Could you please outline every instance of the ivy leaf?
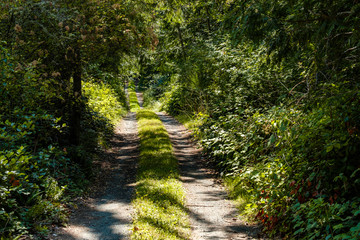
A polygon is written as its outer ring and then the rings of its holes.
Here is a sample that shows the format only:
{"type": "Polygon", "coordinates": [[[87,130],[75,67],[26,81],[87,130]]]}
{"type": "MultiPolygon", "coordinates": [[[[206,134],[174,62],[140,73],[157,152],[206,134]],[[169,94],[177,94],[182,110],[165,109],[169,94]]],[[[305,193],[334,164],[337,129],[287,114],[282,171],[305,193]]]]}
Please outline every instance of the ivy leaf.
{"type": "Polygon", "coordinates": [[[304,228],[302,228],[298,229],[298,230],[294,232],[294,235],[296,235],[303,232],[304,230],[304,228]]]}
{"type": "Polygon", "coordinates": [[[274,134],[272,134],[270,138],[267,146],[269,147],[271,145],[276,141],[276,138],[274,134]]]}

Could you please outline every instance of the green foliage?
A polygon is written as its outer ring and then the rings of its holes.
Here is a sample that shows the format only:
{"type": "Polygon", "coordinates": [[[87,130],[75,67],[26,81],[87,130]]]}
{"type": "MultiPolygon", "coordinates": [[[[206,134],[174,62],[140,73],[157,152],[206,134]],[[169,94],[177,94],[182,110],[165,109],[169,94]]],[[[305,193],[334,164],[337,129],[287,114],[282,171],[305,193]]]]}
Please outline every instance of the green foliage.
{"type": "Polygon", "coordinates": [[[30,233],[39,227],[45,230],[54,222],[63,222],[66,216],[62,204],[64,190],[68,187],[74,190],[76,186],[71,178],[77,175],[80,177],[77,167],[72,164],[67,156],[65,149],[50,145],[46,147],[45,143],[51,142],[48,138],[56,136],[49,135],[64,128],[59,125],[60,120],[48,114],[37,112],[32,113],[16,110],[13,117],[14,122],[7,120],[0,119],[0,169],[1,181],[0,202],[1,207],[0,211],[1,232],[1,236],[15,237],[19,234],[30,233]]]}
{"type": "Polygon", "coordinates": [[[133,239],[187,239],[189,234],[189,224],[187,216],[187,211],[185,207],[185,193],[180,180],[178,171],[177,160],[172,153],[172,148],[170,140],[166,130],[158,117],[154,112],[147,110],[138,110],[137,115],[140,143],[140,155],[137,179],[136,194],[135,198],[133,202],[135,210],[135,217],[133,223],[133,239]]]}
{"type": "Polygon", "coordinates": [[[358,239],[358,217],[356,206],[359,193],[359,122],[360,118],[359,101],[359,54],[358,3],[347,1],[249,1],[235,0],[231,1],[179,1],[174,3],[163,0],[154,5],[158,7],[156,23],[159,42],[155,51],[143,53],[141,64],[142,84],[147,87],[145,96],[152,102],[161,101],[164,110],[183,119],[193,118],[202,123],[195,132],[202,145],[209,160],[215,162],[231,188],[233,197],[239,199],[241,209],[262,224],[270,236],[282,236],[286,239],[358,239]]]}
{"type": "MultiPolygon", "coordinates": [[[[242,195],[242,207],[250,213],[256,212],[256,219],[263,224],[268,233],[296,239],[359,239],[359,214],[355,204],[359,202],[359,168],[358,161],[360,113],[359,106],[359,3],[355,1],[317,1],[313,0],[275,1],[256,0],[206,1],[115,1],[61,1],[13,0],[0,5],[0,97],[1,161],[17,163],[1,166],[4,209],[0,209],[1,221],[7,223],[3,235],[14,237],[21,232],[37,230],[43,232],[52,220],[58,219],[59,199],[63,186],[67,185],[69,190],[76,188],[71,176],[82,178],[75,163],[68,161],[69,156],[80,163],[89,162],[99,142],[106,142],[116,118],[125,99],[122,89],[125,81],[139,72],[140,85],[145,89],[145,105],[162,103],[161,108],[174,115],[194,117],[203,124],[195,131],[211,161],[217,163],[223,176],[228,176],[234,195],[242,195]],[[86,99],[81,100],[81,76],[85,73],[98,81],[85,84],[86,99]],[[70,146],[72,131],[81,129],[81,144],[70,146]],[[30,189],[30,180],[34,182],[34,188],[27,196],[23,188],[30,189]],[[31,174],[27,168],[36,163],[39,168],[31,174]],[[30,205],[20,199],[32,199],[30,205]]],[[[139,108],[133,82],[129,92],[131,109],[136,112],[139,108]]]]}
{"type": "Polygon", "coordinates": [[[100,117],[102,117],[113,124],[116,124],[125,113],[125,109],[122,106],[123,102],[119,102],[117,93],[110,87],[105,84],[101,82],[97,83],[94,81],[84,83],[83,87],[84,91],[84,95],[87,99],[87,103],[91,111],[98,113],[100,117]]]}
{"type": "Polygon", "coordinates": [[[65,208],[67,202],[85,190],[91,174],[91,158],[99,149],[99,143],[104,146],[112,133],[113,125],[124,113],[125,97],[119,80],[115,79],[112,73],[106,74],[99,70],[103,83],[87,83],[84,89],[86,98],[76,100],[70,93],[73,82],[71,69],[65,59],[71,50],[69,46],[72,42],[74,36],[68,32],[66,27],[75,12],[63,8],[51,1],[28,1],[24,3],[18,0],[18,3],[12,2],[5,6],[1,3],[0,26],[1,38],[8,42],[0,42],[0,226],[0,237],[13,239],[23,236],[45,238],[51,225],[65,223],[67,215],[65,208]],[[81,138],[81,146],[70,146],[69,141],[72,106],[78,101],[83,110],[81,138]],[[72,159],[80,159],[87,164],[80,167],[72,159]],[[3,7],[9,9],[3,15],[3,7]]]}
{"type": "Polygon", "coordinates": [[[292,206],[290,212],[293,216],[292,224],[294,224],[293,232],[294,238],[300,238],[305,237],[309,239],[358,239],[360,235],[359,215],[360,211],[359,204],[360,198],[355,198],[340,204],[336,203],[332,204],[327,202],[325,198],[319,197],[321,198],[312,199],[302,204],[298,203],[292,206]]]}
{"type": "MultiPolygon", "coordinates": [[[[223,173],[235,179],[236,183],[229,182],[237,196],[243,196],[242,208],[251,213],[256,209],[256,218],[261,221],[270,233],[288,232],[288,237],[292,235],[296,226],[294,219],[295,215],[290,213],[296,204],[309,204],[317,199],[321,198],[325,205],[337,204],[346,207],[350,199],[357,199],[359,186],[357,164],[358,135],[354,134],[346,123],[348,118],[343,116],[352,115],[351,119],[356,122],[352,107],[344,110],[343,103],[338,97],[336,103],[330,98],[331,106],[327,101],[310,112],[305,112],[295,108],[288,108],[280,107],[267,110],[262,113],[247,110],[240,115],[219,115],[216,119],[208,118],[206,123],[201,127],[199,134],[203,146],[208,153],[218,164],[223,173]]],[[[321,223],[332,225],[342,223],[349,227],[336,230],[336,234],[350,234],[350,228],[355,227],[353,218],[344,217],[351,212],[345,210],[343,219],[336,218],[337,212],[329,210],[327,219],[321,223]]],[[[303,214],[311,214],[315,220],[321,217],[322,212],[311,212],[309,207],[303,207],[303,214]]],[[[319,234],[329,234],[330,229],[320,228],[315,232],[319,234]]],[[[309,234],[303,238],[311,238],[309,234]]]]}

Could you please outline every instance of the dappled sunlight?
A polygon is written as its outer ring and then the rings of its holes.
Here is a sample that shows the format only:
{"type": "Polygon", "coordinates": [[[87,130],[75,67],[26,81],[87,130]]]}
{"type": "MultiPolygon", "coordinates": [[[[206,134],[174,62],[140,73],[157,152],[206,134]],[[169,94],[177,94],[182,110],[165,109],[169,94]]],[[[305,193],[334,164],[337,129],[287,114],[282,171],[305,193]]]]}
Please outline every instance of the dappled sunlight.
{"type": "Polygon", "coordinates": [[[227,192],[222,188],[220,184],[215,181],[214,177],[204,166],[199,160],[200,152],[191,141],[190,135],[182,125],[166,114],[160,113],[159,115],[170,135],[174,150],[174,154],[179,161],[179,166],[181,174],[180,180],[186,189],[187,202],[183,206],[189,214],[192,227],[192,232],[191,239],[253,239],[251,236],[257,233],[253,226],[248,226],[237,218],[238,214],[236,209],[228,199],[227,192]]]}
{"type": "Polygon", "coordinates": [[[122,239],[126,236],[125,234],[130,230],[128,230],[131,219],[125,218],[124,213],[118,210],[125,208],[129,206],[129,203],[127,201],[115,200],[116,199],[111,200],[105,199],[103,204],[98,203],[89,205],[88,204],[86,208],[82,209],[82,219],[75,220],[76,222],[72,223],[68,228],[64,229],[59,238],[56,239],[64,239],[68,240],[77,239],[90,239],[94,240],[111,239],[122,239]]]}
{"type": "Polygon", "coordinates": [[[187,210],[184,205],[185,203],[185,194],[179,176],[177,165],[177,161],[172,152],[172,148],[170,140],[166,130],[157,115],[153,112],[145,110],[139,110],[137,114],[140,142],[140,151],[141,149],[138,171],[138,181],[136,189],[136,197],[134,203],[136,214],[133,225],[133,235],[134,239],[188,239],[190,227],[187,216],[187,210]]]}
{"type": "Polygon", "coordinates": [[[100,188],[94,195],[79,204],[79,208],[76,212],[76,215],[71,218],[69,227],[65,228],[55,239],[64,240],[86,239],[87,240],[124,239],[128,238],[130,234],[130,228],[132,220],[131,215],[133,211],[131,205],[131,199],[134,193],[136,160],[139,154],[139,141],[136,135],[136,127],[135,114],[130,112],[117,127],[115,136],[112,140],[112,148],[108,150],[106,155],[98,162],[103,166],[99,169],[104,172],[100,188]]]}
{"type": "Polygon", "coordinates": [[[68,236],[66,237],[69,238],[69,237],[75,240],[76,239],[98,239],[98,236],[99,234],[94,233],[92,229],[84,226],[78,225],[73,225],[71,226],[72,230],[71,232],[66,232],[68,236]]]}

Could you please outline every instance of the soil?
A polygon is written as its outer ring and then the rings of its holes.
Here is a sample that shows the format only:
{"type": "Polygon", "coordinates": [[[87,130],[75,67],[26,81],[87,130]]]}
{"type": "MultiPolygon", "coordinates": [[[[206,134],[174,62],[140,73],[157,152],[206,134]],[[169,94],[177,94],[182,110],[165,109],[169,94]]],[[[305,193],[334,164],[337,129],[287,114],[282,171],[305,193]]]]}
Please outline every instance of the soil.
{"type": "Polygon", "coordinates": [[[129,113],[122,121],[116,129],[114,138],[112,140],[112,148],[107,151],[99,162],[100,175],[99,180],[94,188],[96,190],[90,198],[78,203],[79,207],[70,218],[68,227],[59,229],[53,233],[50,239],[66,240],[110,240],[129,239],[130,233],[130,227],[132,219],[131,215],[132,213],[131,202],[134,191],[136,168],[136,160],[139,154],[138,150],[139,142],[137,135],[137,129],[135,113],[129,113]]]}

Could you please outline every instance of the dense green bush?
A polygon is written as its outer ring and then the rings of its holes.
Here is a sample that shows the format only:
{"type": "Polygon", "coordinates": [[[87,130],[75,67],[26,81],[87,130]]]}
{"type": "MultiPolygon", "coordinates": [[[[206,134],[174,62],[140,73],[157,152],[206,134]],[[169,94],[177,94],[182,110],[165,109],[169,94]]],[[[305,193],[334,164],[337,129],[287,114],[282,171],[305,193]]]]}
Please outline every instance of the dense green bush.
{"type": "Polygon", "coordinates": [[[166,76],[170,80],[161,86],[161,94],[147,94],[161,100],[166,111],[173,115],[198,116],[197,122],[203,123],[195,132],[209,160],[215,162],[232,191],[232,196],[239,199],[240,209],[262,224],[269,235],[288,239],[359,239],[359,214],[358,209],[360,180],[358,159],[359,151],[359,129],[360,121],[358,72],[359,48],[358,20],[359,4],[346,1],[331,2],[307,1],[235,1],[194,1],[186,6],[182,0],[170,6],[178,11],[168,12],[160,5],[158,16],[161,20],[159,33],[160,43],[156,50],[143,65],[143,79],[151,86],[149,91],[156,92],[158,76],[166,76]]]}
{"type": "Polygon", "coordinates": [[[84,83],[83,87],[84,91],[84,97],[87,98],[87,104],[89,108],[92,112],[96,112],[102,117],[106,119],[113,124],[116,124],[127,111],[123,105],[124,101],[120,102],[118,96],[119,96],[117,92],[123,93],[123,90],[118,89],[116,93],[112,88],[106,84],[101,82],[97,83],[93,81],[89,81],[84,83]]]}
{"type": "Polygon", "coordinates": [[[0,209],[1,235],[15,238],[20,233],[24,234],[32,230],[40,232],[47,230],[51,223],[64,221],[65,217],[64,209],[61,203],[63,193],[68,184],[73,184],[69,177],[79,174],[76,168],[66,156],[66,149],[61,149],[57,146],[52,146],[44,147],[40,144],[41,136],[47,136],[46,130],[49,129],[60,131],[59,120],[54,119],[51,115],[43,113],[25,113],[22,111],[17,111],[18,116],[14,117],[14,122],[7,120],[0,120],[0,137],[1,141],[0,148],[0,154],[1,196],[0,200],[2,208],[0,209]]]}
{"type": "Polygon", "coordinates": [[[133,6],[126,2],[110,1],[64,1],[13,0],[0,2],[0,233],[0,239],[35,238],[38,233],[40,239],[45,238],[47,230],[53,223],[63,222],[66,214],[64,208],[67,202],[85,190],[93,173],[92,159],[95,154],[105,147],[113,131],[114,125],[125,112],[124,79],[130,75],[132,62],[130,57],[131,51],[137,47],[147,45],[151,38],[146,38],[144,24],[137,24],[142,18],[132,10],[133,6]],[[86,78],[93,81],[85,83],[86,78]]]}
{"type": "Polygon", "coordinates": [[[37,234],[40,238],[44,238],[53,223],[63,223],[67,220],[66,204],[71,198],[80,194],[85,190],[91,174],[91,162],[94,153],[98,152],[99,144],[106,147],[107,142],[112,134],[114,125],[125,112],[124,102],[118,102],[124,94],[122,89],[118,89],[122,94],[117,94],[111,87],[104,83],[88,82],[84,84],[84,98],[82,103],[84,110],[81,124],[82,126],[81,145],[76,147],[70,146],[67,139],[69,134],[68,117],[64,112],[66,105],[61,107],[62,96],[56,94],[56,89],[49,87],[56,83],[51,79],[39,81],[39,74],[31,66],[24,69],[15,69],[15,61],[5,48],[1,46],[0,106],[0,237],[14,239],[20,236],[37,234]],[[81,167],[69,159],[75,155],[84,163],[81,167]]]}
{"type": "MultiPolygon", "coordinates": [[[[238,113],[225,114],[232,109],[227,110],[222,114],[207,115],[205,124],[201,127],[198,135],[205,150],[219,165],[223,174],[231,177],[237,182],[233,188],[234,192],[246,195],[248,208],[255,209],[257,219],[262,222],[270,234],[277,234],[281,231],[287,233],[290,238],[313,238],[344,239],[345,235],[352,239],[357,239],[359,233],[356,227],[359,220],[358,209],[360,177],[357,159],[360,139],[354,124],[359,121],[359,115],[356,111],[356,103],[348,104],[346,108],[344,104],[348,99],[347,93],[341,97],[330,98],[310,111],[305,111],[298,107],[276,107],[269,109],[240,109],[238,113]],[[309,231],[315,234],[311,235],[309,231]]],[[[226,108],[226,104],[217,103],[219,108],[226,108]]],[[[349,95],[353,97],[356,92],[350,91],[349,95]]]]}

